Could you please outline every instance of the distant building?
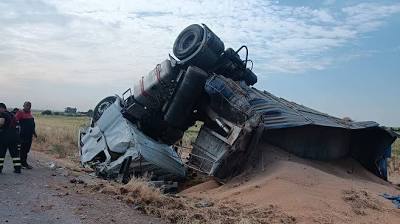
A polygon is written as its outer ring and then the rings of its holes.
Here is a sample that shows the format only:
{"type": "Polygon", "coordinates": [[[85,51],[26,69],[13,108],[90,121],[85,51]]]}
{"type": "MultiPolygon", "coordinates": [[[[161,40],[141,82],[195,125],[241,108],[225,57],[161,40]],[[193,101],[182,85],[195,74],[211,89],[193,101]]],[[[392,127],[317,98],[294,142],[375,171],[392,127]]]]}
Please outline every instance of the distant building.
{"type": "Polygon", "coordinates": [[[77,112],[77,108],[70,107],[66,107],[64,111],[64,113],[72,114],[76,114],[77,112]]]}

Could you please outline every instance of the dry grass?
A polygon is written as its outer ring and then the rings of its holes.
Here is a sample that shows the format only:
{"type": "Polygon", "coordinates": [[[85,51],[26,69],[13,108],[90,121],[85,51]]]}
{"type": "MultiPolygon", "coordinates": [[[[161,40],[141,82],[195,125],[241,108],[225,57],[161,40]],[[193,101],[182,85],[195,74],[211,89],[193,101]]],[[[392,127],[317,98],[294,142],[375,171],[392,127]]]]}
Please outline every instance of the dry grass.
{"type": "Polygon", "coordinates": [[[272,205],[268,208],[264,209],[257,208],[251,205],[245,205],[230,201],[215,201],[205,200],[168,195],[164,195],[156,188],[149,186],[145,179],[133,179],[127,184],[122,186],[114,183],[103,184],[95,186],[92,189],[99,192],[112,195],[119,199],[124,201],[146,214],[162,218],[172,223],[262,223],[296,223],[296,219],[286,214],[276,207],[272,205]]]}
{"type": "Polygon", "coordinates": [[[400,139],[397,139],[392,146],[392,157],[389,161],[389,170],[392,172],[400,173],[400,139]]]}
{"type": "Polygon", "coordinates": [[[357,190],[351,189],[353,190],[346,190],[342,191],[343,196],[343,200],[347,202],[352,208],[353,212],[358,215],[367,215],[368,209],[381,211],[382,207],[381,203],[368,192],[364,190],[357,190]]]}
{"type": "Polygon", "coordinates": [[[77,152],[78,131],[81,126],[87,125],[89,121],[89,117],[72,117],[62,116],[44,115],[36,114],[35,117],[36,126],[36,130],[38,137],[34,142],[33,147],[35,150],[53,154],[60,158],[64,158],[68,157],[76,161],[77,156],[77,152]]]}

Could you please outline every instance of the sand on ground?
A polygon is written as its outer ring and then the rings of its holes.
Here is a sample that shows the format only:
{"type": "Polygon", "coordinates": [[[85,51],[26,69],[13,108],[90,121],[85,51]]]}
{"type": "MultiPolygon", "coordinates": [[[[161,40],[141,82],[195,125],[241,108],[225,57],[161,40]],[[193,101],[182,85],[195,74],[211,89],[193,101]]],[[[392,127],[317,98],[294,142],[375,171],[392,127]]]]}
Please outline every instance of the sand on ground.
{"type": "Polygon", "coordinates": [[[179,194],[197,198],[207,198],[215,200],[233,200],[246,204],[252,204],[256,207],[266,208],[272,205],[277,206],[286,213],[295,217],[298,223],[391,223],[396,224],[400,223],[400,209],[396,209],[390,201],[379,196],[384,193],[395,195],[400,194],[399,190],[396,186],[384,181],[372,174],[351,158],[347,158],[331,162],[325,162],[303,159],[263,142],[258,148],[259,155],[257,160],[249,163],[244,173],[234,178],[224,185],[219,184],[213,180],[191,187],[179,194]]]}

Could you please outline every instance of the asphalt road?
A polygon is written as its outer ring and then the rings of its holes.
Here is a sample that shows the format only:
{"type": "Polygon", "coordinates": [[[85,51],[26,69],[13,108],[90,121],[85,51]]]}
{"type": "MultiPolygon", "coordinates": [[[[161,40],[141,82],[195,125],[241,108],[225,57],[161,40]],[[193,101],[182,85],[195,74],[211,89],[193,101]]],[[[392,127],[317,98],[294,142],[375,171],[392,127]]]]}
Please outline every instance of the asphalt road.
{"type": "Polygon", "coordinates": [[[126,204],[107,195],[96,193],[81,192],[72,186],[69,175],[61,174],[66,171],[62,169],[51,170],[47,164],[49,161],[44,160],[34,153],[31,153],[31,164],[35,168],[31,170],[22,170],[22,174],[14,174],[10,157],[6,157],[6,161],[5,168],[0,176],[0,223],[25,224],[37,224],[58,223],[56,224],[94,223],[98,224],[105,223],[163,223],[161,220],[143,215],[126,204]]]}

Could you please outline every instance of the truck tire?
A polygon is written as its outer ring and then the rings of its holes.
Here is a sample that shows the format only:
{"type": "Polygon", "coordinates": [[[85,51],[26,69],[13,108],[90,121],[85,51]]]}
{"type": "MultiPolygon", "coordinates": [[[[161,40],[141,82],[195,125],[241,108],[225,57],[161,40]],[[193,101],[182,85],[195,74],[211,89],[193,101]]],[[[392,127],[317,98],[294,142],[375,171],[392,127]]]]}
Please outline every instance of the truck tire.
{"type": "Polygon", "coordinates": [[[206,25],[201,26],[197,24],[193,24],[184,29],[178,36],[174,43],[173,52],[176,57],[181,60],[178,63],[188,66],[191,65],[201,68],[205,70],[209,70],[214,68],[216,63],[224,51],[224,44],[217,35],[212,32],[206,25]]]}
{"type": "Polygon", "coordinates": [[[92,121],[93,123],[98,121],[99,120],[101,116],[108,107],[116,101],[116,96],[108,96],[100,101],[96,106],[94,110],[93,115],[92,121]]]}
{"type": "Polygon", "coordinates": [[[188,57],[194,53],[199,47],[202,41],[204,32],[203,28],[199,25],[197,24],[193,24],[184,29],[178,36],[174,43],[173,50],[174,55],[179,59],[182,60],[188,57]]]}

